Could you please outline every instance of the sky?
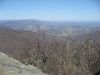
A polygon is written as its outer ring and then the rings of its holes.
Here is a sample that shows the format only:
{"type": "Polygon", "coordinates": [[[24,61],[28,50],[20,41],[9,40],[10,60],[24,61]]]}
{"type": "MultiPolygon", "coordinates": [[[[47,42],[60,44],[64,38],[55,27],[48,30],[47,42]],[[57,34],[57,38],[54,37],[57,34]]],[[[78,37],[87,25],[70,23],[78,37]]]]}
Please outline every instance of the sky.
{"type": "Polygon", "coordinates": [[[98,0],[0,0],[0,20],[7,20],[12,19],[10,20],[16,19],[14,20],[19,19],[36,19],[41,20],[58,21],[100,21],[100,3],[99,5],[100,1],[98,0]]]}

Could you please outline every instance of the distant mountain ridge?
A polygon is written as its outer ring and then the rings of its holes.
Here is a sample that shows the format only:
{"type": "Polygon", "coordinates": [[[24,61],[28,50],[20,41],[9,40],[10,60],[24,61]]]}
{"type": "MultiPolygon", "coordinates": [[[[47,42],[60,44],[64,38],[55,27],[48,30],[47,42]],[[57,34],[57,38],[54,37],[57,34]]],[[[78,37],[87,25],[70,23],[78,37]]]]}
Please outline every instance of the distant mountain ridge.
{"type": "Polygon", "coordinates": [[[99,30],[100,28],[100,22],[63,22],[49,21],[35,20],[1,20],[0,23],[0,27],[11,28],[11,29],[20,30],[30,30],[34,32],[42,31],[47,33],[50,34],[58,36],[76,36],[81,34],[88,33],[92,31],[99,30]]]}

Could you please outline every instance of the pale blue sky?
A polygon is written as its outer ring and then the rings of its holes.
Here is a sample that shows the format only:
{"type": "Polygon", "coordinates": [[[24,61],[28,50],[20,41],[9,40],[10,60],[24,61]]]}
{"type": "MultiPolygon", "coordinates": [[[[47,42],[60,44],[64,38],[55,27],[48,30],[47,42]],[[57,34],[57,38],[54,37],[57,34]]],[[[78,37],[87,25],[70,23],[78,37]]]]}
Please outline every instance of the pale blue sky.
{"type": "Polygon", "coordinates": [[[100,12],[99,1],[95,0],[0,0],[0,17],[1,21],[3,19],[34,19],[43,20],[58,21],[100,21],[100,12]]]}

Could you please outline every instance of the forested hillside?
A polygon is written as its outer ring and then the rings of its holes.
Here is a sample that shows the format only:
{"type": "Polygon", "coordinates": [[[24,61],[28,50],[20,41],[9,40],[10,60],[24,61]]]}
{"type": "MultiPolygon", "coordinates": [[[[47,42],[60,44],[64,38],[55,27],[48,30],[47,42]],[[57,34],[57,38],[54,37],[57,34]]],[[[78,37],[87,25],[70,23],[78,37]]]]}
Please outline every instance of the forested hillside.
{"type": "Polygon", "coordinates": [[[4,28],[0,28],[0,51],[5,53],[11,56],[25,64],[29,64],[37,67],[43,71],[43,72],[54,75],[92,75],[99,71],[100,69],[100,54],[99,56],[100,52],[100,31],[97,31],[82,35],[81,35],[74,37],[66,37],[49,35],[46,33],[42,31],[34,32],[22,30],[15,30],[4,28]]]}

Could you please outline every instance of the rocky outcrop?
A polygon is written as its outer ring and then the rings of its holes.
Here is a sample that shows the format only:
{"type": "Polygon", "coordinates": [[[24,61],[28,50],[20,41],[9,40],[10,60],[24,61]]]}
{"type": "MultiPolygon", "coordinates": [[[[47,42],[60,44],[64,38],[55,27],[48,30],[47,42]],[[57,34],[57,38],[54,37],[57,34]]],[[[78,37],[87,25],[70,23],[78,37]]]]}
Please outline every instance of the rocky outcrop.
{"type": "Polygon", "coordinates": [[[5,54],[0,52],[0,75],[47,75],[43,73],[42,74],[41,70],[40,70],[33,66],[29,65],[25,65],[16,60],[11,57],[9,57],[9,56],[5,54]]]}

